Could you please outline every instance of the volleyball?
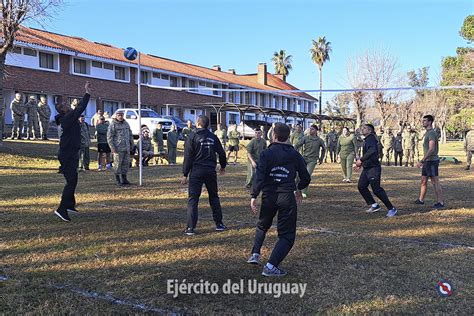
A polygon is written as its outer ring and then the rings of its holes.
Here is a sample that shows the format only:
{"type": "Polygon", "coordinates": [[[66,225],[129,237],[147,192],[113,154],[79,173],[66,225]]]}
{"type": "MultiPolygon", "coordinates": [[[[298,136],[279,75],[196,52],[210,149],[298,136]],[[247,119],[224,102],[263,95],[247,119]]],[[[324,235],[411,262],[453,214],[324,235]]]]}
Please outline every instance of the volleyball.
{"type": "Polygon", "coordinates": [[[124,53],[124,57],[129,60],[131,60],[131,61],[136,59],[138,54],[137,50],[131,47],[129,47],[125,49],[124,53]]]}

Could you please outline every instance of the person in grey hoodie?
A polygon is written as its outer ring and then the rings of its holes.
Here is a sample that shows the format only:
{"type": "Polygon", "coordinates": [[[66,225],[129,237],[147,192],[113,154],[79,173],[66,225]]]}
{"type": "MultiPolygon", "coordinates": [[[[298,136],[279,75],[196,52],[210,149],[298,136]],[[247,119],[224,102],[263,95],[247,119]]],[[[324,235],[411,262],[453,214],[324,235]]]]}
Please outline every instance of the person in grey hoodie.
{"type": "Polygon", "coordinates": [[[129,125],[125,120],[123,112],[117,112],[108,129],[107,138],[108,143],[113,155],[114,164],[113,164],[116,177],[117,185],[121,186],[124,185],[129,185],[130,183],[127,179],[127,174],[130,164],[130,153],[134,146],[133,135],[129,125]]]}

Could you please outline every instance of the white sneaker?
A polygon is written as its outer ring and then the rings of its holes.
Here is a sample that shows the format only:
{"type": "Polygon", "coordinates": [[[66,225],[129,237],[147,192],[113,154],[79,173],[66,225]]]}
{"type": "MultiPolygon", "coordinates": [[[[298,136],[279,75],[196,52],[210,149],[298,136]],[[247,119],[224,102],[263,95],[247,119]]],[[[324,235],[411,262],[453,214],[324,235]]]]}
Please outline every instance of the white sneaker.
{"type": "Polygon", "coordinates": [[[392,217],[396,215],[398,211],[397,210],[396,208],[392,208],[391,211],[390,209],[386,215],[386,217],[392,217]]]}
{"type": "Polygon", "coordinates": [[[247,263],[251,264],[255,264],[256,265],[260,264],[260,259],[261,255],[257,253],[253,253],[249,259],[248,258],[247,263]]]}
{"type": "Polygon", "coordinates": [[[367,210],[365,211],[368,213],[373,213],[381,210],[381,209],[380,205],[376,204],[376,206],[372,206],[367,210]]]}
{"type": "Polygon", "coordinates": [[[341,181],[343,182],[347,182],[347,179],[345,178],[341,181]]]}

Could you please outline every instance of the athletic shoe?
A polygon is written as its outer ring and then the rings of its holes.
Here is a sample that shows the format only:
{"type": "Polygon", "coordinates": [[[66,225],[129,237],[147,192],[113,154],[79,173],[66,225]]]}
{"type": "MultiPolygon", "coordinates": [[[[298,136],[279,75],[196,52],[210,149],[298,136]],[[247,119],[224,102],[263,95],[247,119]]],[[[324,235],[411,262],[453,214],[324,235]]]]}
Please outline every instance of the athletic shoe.
{"type": "Polygon", "coordinates": [[[349,183],[353,182],[349,179],[346,179],[347,184],[348,183],[349,183]]]}
{"type": "Polygon", "coordinates": [[[279,268],[274,266],[272,269],[270,269],[265,265],[263,269],[262,274],[263,276],[272,277],[281,277],[287,275],[287,272],[279,268]]]}
{"type": "Polygon", "coordinates": [[[347,179],[345,178],[341,181],[343,182],[347,182],[347,179]]]}
{"type": "Polygon", "coordinates": [[[367,210],[365,211],[368,213],[373,213],[381,210],[381,208],[379,204],[376,204],[375,208],[374,206],[372,206],[367,210]]]}
{"type": "Polygon", "coordinates": [[[425,204],[424,201],[419,200],[421,199],[417,199],[414,203],[418,205],[424,205],[425,204]]]}
{"type": "Polygon", "coordinates": [[[466,166],[464,170],[470,170],[470,166],[466,166]]]}
{"type": "Polygon", "coordinates": [[[216,225],[216,229],[214,230],[219,231],[223,231],[228,229],[227,226],[226,226],[222,223],[216,225]]]}
{"type": "Polygon", "coordinates": [[[307,198],[307,194],[306,193],[302,193],[302,198],[305,199],[307,198]]]}
{"type": "Polygon", "coordinates": [[[71,220],[68,215],[68,214],[66,210],[57,210],[53,213],[62,219],[63,220],[67,222],[70,222],[71,220]]]}
{"type": "Polygon", "coordinates": [[[398,211],[397,210],[396,208],[392,208],[391,211],[390,209],[386,215],[386,217],[392,217],[396,215],[398,211]]]}
{"type": "Polygon", "coordinates": [[[195,230],[194,228],[190,228],[188,227],[184,232],[186,235],[191,236],[196,234],[195,230]]]}
{"type": "Polygon", "coordinates": [[[256,253],[253,253],[249,259],[248,258],[247,263],[251,264],[255,264],[256,265],[260,264],[260,254],[256,253]]]}
{"type": "Polygon", "coordinates": [[[433,208],[438,209],[444,208],[444,204],[439,202],[438,202],[434,204],[433,207],[433,208]]]}
{"type": "Polygon", "coordinates": [[[77,209],[73,208],[69,209],[69,207],[67,210],[68,212],[79,213],[79,211],[77,209]]]}

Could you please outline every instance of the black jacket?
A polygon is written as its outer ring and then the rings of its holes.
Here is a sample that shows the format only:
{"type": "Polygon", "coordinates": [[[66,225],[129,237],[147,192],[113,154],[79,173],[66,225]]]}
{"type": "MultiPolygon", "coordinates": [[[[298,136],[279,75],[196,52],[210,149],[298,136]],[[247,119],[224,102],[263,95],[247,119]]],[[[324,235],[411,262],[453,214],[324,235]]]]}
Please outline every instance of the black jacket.
{"type": "Polygon", "coordinates": [[[363,163],[363,165],[362,163],[363,168],[368,169],[380,166],[379,156],[378,151],[378,143],[379,143],[375,135],[371,134],[364,138],[363,155],[360,159],[363,163]]]}
{"type": "Polygon", "coordinates": [[[252,198],[256,198],[261,191],[266,192],[292,192],[296,190],[295,178],[298,172],[300,180],[298,184],[298,190],[302,190],[309,185],[311,178],[306,168],[306,163],[304,159],[294,148],[291,144],[276,143],[272,143],[269,148],[262,152],[258,161],[251,194],[252,198]]]}
{"type": "Polygon", "coordinates": [[[225,168],[227,164],[226,155],[222,145],[216,135],[210,132],[208,129],[200,128],[194,132],[190,133],[185,143],[183,170],[184,177],[188,175],[192,169],[204,169],[215,170],[217,163],[217,154],[219,157],[219,161],[221,168],[225,168]]]}
{"type": "Polygon", "coordinates": [[[81,138],[81,130],[78,119],[83,112],[86,108],[90,98],[90,94],[86,93],[77,107],[73,110],[65,114],[58,114],[55,118],[56,122],[60,124],[62,129],[59,146],[60,146],[59,153],[72,152],[80,150],[81,138]]]}

